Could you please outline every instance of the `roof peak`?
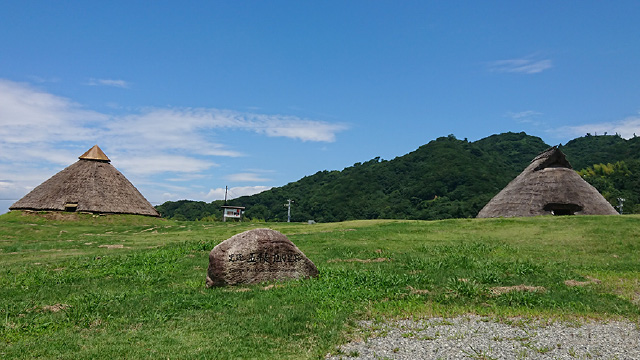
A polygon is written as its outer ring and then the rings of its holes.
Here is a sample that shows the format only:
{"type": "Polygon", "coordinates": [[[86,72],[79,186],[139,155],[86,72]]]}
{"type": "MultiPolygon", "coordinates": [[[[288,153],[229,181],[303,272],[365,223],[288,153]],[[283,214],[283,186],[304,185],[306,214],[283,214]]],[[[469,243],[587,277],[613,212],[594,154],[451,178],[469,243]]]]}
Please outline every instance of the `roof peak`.
{"type": "Polygon", "coordinates": [[[94,146],[82,155],[78,159],[89,160],[102,161],[106,162],[110,162],[110,160],[106,155],[100,148],[98,145],[94,145],[94,146]]]}
{"type": "Polygon", "coordinates": [[[572,169],[572,167],[565,155],[557,146],[553,146],[539,154],[537,157],[532,160],[532,164],[536,162],[536,166],[533,171],[536,171],[551,167],[556,168],[565,168],[572,169]]]}

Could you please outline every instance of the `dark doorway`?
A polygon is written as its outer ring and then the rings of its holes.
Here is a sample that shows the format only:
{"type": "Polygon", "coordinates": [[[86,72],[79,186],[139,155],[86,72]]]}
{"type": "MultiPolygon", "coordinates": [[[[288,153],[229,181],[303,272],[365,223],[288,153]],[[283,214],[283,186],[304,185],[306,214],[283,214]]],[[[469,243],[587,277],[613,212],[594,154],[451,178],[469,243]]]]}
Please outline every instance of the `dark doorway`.
{"type": "Polygon", "coordinates": [[[557,216],[570,215],[574,215],[583,210],[582,206],[576,204],[566,203],[547,203],[543,209],[548,212],[552,212],[550,213],[557,216]]]}

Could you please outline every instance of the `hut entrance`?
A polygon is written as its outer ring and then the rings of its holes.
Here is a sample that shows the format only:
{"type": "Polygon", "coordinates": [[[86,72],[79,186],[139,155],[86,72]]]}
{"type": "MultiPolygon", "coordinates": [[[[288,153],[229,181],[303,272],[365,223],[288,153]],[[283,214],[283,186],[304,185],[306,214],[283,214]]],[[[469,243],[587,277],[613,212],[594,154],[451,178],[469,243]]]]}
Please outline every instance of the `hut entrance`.
{"type": "Polygon", "coordinates": [[[575,204],[549,203],[544,206],[544,210],[548,212],[555,216],[568,215],[574,215],[583,210],[582,206],[575,204]]]}
{"type": "Polygon", "coordinates": [[[71,203],[66,203],[64,206],[64,210],[67,212],[74,212],[77,210],[78,204],[77,202],[69,202],[71,203]]]}

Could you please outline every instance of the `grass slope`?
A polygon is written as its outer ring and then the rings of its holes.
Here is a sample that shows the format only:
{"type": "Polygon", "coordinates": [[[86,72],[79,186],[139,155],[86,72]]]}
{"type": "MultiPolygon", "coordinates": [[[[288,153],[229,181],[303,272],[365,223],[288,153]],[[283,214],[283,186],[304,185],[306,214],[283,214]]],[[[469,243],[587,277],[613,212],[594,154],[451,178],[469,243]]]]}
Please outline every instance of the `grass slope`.
{"type": "Polygon", "coordinates": [[[602,318],[623,317],[637,322],[640,314],[640,216],[549,217],[518,219],[469,219],[434,221],[374,220],[324,224],[175,222],[161,219],[130,216],[95,217],[76,213],[63,220],[44,214],[28,215],[14,212],[0,216],[0,357],[79,359],[110,358],[138,358],[223,359],[320,358],[344,340],[355,320],[364,318],[405,317],[475,313],[501,319],[513,316],[563,318],[602,318]],[[205,289],[204,283],[209,251],[220,242],[237,233],[266,225],[285,234],[320,268],[318,279],[271,284],[205,289]]]}

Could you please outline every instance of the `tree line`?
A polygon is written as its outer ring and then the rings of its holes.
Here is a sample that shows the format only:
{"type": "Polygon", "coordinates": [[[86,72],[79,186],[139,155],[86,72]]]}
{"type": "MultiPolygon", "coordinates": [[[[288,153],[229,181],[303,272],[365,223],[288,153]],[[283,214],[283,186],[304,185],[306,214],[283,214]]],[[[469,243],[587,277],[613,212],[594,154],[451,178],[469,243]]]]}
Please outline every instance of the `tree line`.
{"type": "MultiPolygon", "coordinates": [[[[245,218],[265,221],[287,221],[286,199],[293,199],[292,221],[304,221],[331,222],[360,219],[420,219],[427,220],[474,217],[483,206],[526,167],[535,156],[549,147],[542,139],[520,132],[495,135],[473,142],[458,139],[453,135],[436,139],[407,154],[387,161],[377,157],[338,171],[323,170],[294,182],[254,195],[228,200],[228,205],[245,206],[245,218]]],[[[624,198],[624,213],[639,213],[640,175],[640,138],[624,139],[619,136],[594,136],[588,135],[559,146],[573,166],[583,178],[599,190],[612,205],[617,206],[619,198],[624,198]]],[[[162,216],[182,220],[216,221],[222,218],[222,201],[207,202],[183,200],[167,202],[156,207],[162,216]]]]}

